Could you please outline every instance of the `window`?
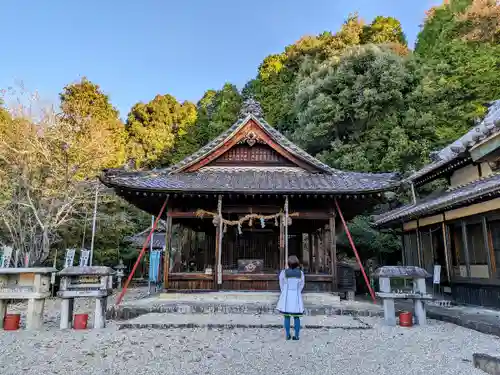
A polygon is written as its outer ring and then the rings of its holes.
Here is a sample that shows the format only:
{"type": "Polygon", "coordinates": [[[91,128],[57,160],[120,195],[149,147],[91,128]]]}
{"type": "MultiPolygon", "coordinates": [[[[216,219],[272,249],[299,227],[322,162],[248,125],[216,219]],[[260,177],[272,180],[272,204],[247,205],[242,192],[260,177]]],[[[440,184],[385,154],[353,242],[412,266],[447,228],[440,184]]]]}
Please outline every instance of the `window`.
{"type": "Polygon", "coordinates": [[[418,253],[417,240],[416,231],[405,232],[403,239],[404,243],[405,259],[406,265],[411,266],[419,266],[418,257],[418,253]]]}
{"type": "Polygon", "coordinates": [[[493,255],[496,261],[491,260],[494,266],[493,269],[496,270],[496,277],[500,279],[500,220],[490,221],[488,226],[489,228],[489,239],[490,245],[493,250],[493,255]]]}
{"type": "Polygon", "coordinates": [[[465,269],[466,263],[465,259],[464,248],[462,240],[462,231],[460,223],[449,224],[448,226],[450,249],[452,261],[453,273],[456,276],[465,276],[465,269]]]}

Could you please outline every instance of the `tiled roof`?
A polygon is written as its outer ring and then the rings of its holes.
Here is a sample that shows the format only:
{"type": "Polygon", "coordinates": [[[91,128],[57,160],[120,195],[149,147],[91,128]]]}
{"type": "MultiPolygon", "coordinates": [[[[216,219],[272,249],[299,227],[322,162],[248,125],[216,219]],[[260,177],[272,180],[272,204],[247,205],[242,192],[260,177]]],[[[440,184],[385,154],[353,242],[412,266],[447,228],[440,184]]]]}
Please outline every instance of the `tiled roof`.
{"type": "Polygon", "coordinates": [[[349,193],[376,192],[395,187],[399,182],[394,179],[394,174],[371,174],[351,172],[337,172],[332,174],[290,171],[280,169],[274,170],[266,168],[211,168],[209,169],[202,169],[196,172],[171,174],[163,172],[144,172],[131,175],[123,175],[109,176],[103,181],[117,187],[124,187],[142,190],[161,191],[216,192],[244,192],[317,193],[349,193]]]}
{"type": "Polygon", "coordinates": [[[496,194],[500,193],[500,172],[471,182],[457,187],[451,188],[442,193],[437,196],[430,196],[423,199],[415,204],[408,204],[380,215],[374,217],[375,225],[380,226],[396,221],[401,221],[422,216],[425,216],[465,204],[465,203],[479,199],[489,194],[496,194]]]}
{"type": "Polygon", "coordinates": [[[463,136],[438,152],[431,155],[434,161],[408,177],[408,180],[413,181],[418,179],[438,169],[459,158],[464,156],[467,151],[484,139],[493,134],[500,132],[500,99],[491,103],[487,114],[481,122],[463,136]]]}
{"type": "Polygon", "coordinates": [[[180,162],[166,169],[136,172],[126,172],[122,170],[107,170],[100,179],[106,186],[148,190],[164,191],[217,192],[273,192],[290,193],[294,192],[315,193],[350,193],[377,192],[391,189],[399,186],[398,175],[393,173],[383,173],[377,174],[342,171],[329,167],[297,146],[272,127],[264,120],[258,103],[252,100],[248,100],[244,104],[237,122],[221,135],[193,154],[180,162]],[[204,158],[227,141],[242,127],[251,119],[259,124],[269,135],[276,142],[296,157],[315,167],[320,173],[307,172],[299,169],[288,169],[281,167],[254,167],[238,168],[206,167],[194,172],[182,172],[183,169],[204,158]]]}

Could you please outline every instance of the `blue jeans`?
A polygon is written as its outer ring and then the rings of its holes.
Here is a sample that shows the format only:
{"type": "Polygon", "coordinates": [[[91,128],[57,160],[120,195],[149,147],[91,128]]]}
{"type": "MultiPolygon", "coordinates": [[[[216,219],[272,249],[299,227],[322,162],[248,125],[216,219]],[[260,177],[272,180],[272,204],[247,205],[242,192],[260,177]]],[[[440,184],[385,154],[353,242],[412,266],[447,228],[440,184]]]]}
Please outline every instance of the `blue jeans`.
{"type": "MultiPolygon", "coordinates": [[[[291,323],[291,316],[289,315],[285,315],[284,318],[284,326],[287,338],[290,337],[291,323]]],[[[295,337],[299,339],[300,327],[300,317],[296,316],[294,316],[294,329],[295,337]]]]}

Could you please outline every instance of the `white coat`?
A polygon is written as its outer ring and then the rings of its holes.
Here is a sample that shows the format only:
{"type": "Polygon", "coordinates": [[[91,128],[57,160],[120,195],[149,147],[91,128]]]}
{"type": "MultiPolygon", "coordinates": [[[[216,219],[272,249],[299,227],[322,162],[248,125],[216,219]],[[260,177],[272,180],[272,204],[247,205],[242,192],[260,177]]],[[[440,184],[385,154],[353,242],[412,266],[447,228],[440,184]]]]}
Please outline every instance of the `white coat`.
{"type": "Polygon", "coordinates": [[[301,294],[305,284],[305,280],[303,272],[299,269],[285,269],[287,270],[282,270],[279,276],[279,281],[281,293],[279,299],[276,309],[282,313],[287,314],[303,314],[304,310],[303,299],[301,294]]]}

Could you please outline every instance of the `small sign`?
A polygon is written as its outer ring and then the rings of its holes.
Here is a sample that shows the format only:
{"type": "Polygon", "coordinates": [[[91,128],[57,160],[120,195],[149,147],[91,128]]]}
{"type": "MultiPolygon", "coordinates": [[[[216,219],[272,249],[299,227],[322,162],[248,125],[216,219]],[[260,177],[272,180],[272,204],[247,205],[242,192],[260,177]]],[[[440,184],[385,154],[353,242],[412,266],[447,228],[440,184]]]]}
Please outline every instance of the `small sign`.
{"type": "Polygon", "coordinates": [[[88,250],[81,250],[80,256],[80,260],[79,265],[80,267],[84,267],[88,266],[89,257],[90,255],[90,251],[88,250]]]}
{"type": "Polygon", "coordinates": [[[440,284],[440,283],[441,265],[434,265],[433,279],[433,283],[436,284],[440,284]]]}
{"type": "Polygon", "coordinates": [[[66,251],[64,267],[65,268],[73,266],[75,254],[75,249],[67,249],[66,251]]]}

